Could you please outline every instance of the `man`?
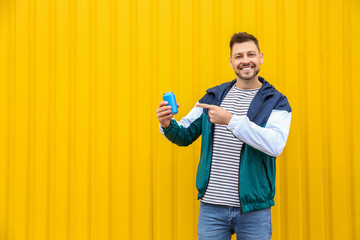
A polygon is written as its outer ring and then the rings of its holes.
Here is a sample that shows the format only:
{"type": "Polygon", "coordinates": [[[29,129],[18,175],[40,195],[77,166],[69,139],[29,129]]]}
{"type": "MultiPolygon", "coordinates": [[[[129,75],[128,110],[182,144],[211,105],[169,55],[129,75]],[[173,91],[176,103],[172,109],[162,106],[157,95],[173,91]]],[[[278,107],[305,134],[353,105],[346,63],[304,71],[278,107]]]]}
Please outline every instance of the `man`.
{"type": "Polygon", "coordinates": [[[236,75],[236,79],[207,90],[205,95],[188,114],[178,122],[172,119],[171,108],[165,101],[161,102],[157,111],[157,116],[160,123],[160,132],[170,141],[180,146],[185,146],[190,144],[202,134],[201,154],[197,172],[196,185],[198,192],[198,199],[201,199],[199,212],[198,233],[199,240],[213,240],[231,239],[231,234],[236,233],[237,239],[270,239],[272,234],[271,215],[271,208],[274,204],[275,187],[276,157],[280,155],[286,143],[289,133],[291,118],[291,108],[286,97],[279,92],[275,88],[262,78],[258,76],[263,60],[263,55],[260,51],[258,40],[252,35],[242,32],[233,35],[230,42],[230,65],[236,75]]]}

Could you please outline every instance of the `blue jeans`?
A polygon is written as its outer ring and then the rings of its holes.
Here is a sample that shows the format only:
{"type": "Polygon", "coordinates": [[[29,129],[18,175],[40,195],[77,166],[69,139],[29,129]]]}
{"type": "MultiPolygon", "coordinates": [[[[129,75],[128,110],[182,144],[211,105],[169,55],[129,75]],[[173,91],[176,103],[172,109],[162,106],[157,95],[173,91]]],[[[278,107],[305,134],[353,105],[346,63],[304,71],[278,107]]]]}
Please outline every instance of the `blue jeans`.
{"type": "Polygon", "coordinates": [[[232,235],[236,232],[237,240],[266,240],[271,239],[272,233],[271,214],[271,210],[270,208],[252,211],[241,214],[240,212],[240,208],[217,205],[201,202],[200,204],[199,217],[197,231],[199,240],[230,240],[232,235]]]}

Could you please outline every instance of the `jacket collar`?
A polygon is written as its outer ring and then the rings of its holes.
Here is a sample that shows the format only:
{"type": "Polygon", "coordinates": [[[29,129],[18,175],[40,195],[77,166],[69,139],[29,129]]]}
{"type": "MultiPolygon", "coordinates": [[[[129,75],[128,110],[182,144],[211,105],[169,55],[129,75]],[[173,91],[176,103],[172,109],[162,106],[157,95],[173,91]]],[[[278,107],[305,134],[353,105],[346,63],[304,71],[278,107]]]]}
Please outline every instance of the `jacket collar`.
{"type": "MultiPolygon", "coordinates": [[[[218,86],[213,87],[206,90],[206,92],[215,94],[217,96],[220,94],[227,93],[236,82],[236,79],[233,80],[222,84],[218,86]]],[[[265,99],[267,96],[272,95],[273,95],[275,89],[274,88],[274,87],[263,78],[259,76],[259,79],[262,84],[263,84],[259,91],[258,94],[261,99],[265,99]]]]}

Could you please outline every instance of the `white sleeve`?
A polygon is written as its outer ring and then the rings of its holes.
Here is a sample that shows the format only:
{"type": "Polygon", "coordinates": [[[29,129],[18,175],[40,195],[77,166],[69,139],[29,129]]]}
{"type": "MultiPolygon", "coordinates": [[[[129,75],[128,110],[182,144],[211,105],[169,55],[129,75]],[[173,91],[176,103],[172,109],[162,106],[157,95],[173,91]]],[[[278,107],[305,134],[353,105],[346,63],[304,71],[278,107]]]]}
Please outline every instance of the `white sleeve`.
{"type": "Polygon", "coordinates": [[[273,110],[271,114],[265,127],[261,127],[254,123],[250,121],[247,116],[235,116],[234,114],[227,127],[234,135],[242,141],[259,150],[271,156],[276,157],[280,155],[284,148],[288,137],[290,127],[291,119],[291,113],[283,110],[273,110]]]}

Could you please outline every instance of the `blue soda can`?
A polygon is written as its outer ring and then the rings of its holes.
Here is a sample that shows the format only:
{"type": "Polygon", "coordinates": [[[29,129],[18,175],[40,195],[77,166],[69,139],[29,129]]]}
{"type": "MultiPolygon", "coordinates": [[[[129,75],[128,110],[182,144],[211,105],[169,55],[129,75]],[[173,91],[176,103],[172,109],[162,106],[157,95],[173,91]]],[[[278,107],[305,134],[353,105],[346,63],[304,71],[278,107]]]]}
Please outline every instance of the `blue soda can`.
{"type": "Polygon", "coordinates": [[[175,96],[173,92],[167,92],[169,93],[164,93],[163,96],[163,100],[168,102],[168,105],[171,106],[171,114],[174,115],[178,113],[178,110],[176,101],[175,96]]]}

